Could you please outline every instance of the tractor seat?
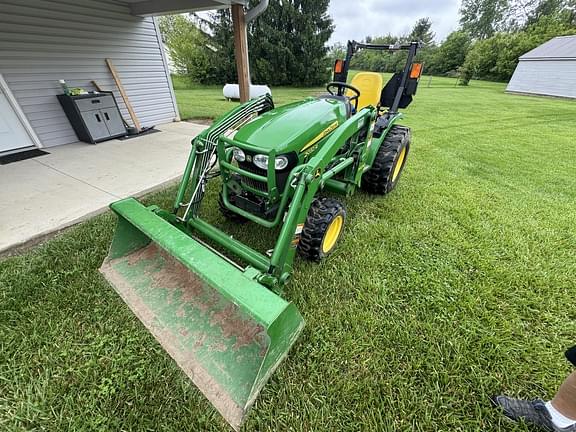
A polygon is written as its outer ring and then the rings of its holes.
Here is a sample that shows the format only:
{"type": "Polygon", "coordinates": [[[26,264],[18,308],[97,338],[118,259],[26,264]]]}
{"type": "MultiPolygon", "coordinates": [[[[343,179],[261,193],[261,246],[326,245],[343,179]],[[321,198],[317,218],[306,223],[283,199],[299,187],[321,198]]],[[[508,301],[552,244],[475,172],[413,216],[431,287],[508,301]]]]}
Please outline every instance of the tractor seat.
{"type": "MultiPolygon", "coordinates": [[[[358,111],[370,105],[376,107],[380,100],[381,93],[383,86],[383,78],[381,74],[373,72],[359,72],[354,77],[350,85],[358,89],[360,92],[358,103],[358,111]]],[[[349,90],[346,93],[347,96],[351,96],[355,93],[349,90]]]]}

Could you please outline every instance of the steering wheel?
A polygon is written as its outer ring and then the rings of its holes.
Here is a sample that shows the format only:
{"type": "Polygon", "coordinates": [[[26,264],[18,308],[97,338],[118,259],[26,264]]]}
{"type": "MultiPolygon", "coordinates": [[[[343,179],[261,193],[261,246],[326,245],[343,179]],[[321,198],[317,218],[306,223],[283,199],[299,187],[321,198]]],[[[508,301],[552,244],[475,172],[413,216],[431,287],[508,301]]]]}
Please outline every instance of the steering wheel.
{"type": "Polygon", "coordinates": [[[360,95],[360,91],[355,87],[343,82],[331,82],[327,84],[326,90],[332,95],[335,96],[344,96],[344,89],[349,89],[356,94],[350,97],[349,96],[349,101],[354,103],[355,109],[356,111],[358,107],[358,99],[360,95]],[[334,93],[333,89],[337,89],[337,94],[334,93]]]}

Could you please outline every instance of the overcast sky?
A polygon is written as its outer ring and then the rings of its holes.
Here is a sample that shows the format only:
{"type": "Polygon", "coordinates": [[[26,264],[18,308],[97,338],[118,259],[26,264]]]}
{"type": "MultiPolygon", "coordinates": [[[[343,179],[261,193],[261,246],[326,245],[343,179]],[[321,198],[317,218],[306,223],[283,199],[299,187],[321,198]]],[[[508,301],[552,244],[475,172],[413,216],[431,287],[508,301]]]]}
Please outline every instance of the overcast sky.
{"type": "Polygon", "coordinates": [[[433,23],[433,30],[436,34],[436,40],[440,41],[458,27],[458,18],[459,0],[331,0],[329,12],[334,22],[335,30],[329,43],[340,42],[344,43],[348,40],[361,40],[368,36],[378,36],[390,33],[396,35],[409,33],[416,20],[423,17],[430,17],[433,23]]]}

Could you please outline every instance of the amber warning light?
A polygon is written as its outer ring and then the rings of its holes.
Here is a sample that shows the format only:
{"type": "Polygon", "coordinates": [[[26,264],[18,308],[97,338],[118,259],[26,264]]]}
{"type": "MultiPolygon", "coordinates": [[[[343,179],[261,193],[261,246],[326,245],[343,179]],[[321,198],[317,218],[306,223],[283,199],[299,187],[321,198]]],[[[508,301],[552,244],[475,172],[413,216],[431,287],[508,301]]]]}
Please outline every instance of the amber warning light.
{"type": "Polygon", "coordinates": [[[422,73],[423,68],[423,64],[421,63],[413,63],[412,66],[410,76],[410,78],[415,79],[419,79],[422,73]]]}
{"type": "Polygon", "coordinates": [[[337,59],[335,63],[334,70],[335,73],[339,74],[343,72],[343,69],[344,61],[340,59],[337,59]]]}

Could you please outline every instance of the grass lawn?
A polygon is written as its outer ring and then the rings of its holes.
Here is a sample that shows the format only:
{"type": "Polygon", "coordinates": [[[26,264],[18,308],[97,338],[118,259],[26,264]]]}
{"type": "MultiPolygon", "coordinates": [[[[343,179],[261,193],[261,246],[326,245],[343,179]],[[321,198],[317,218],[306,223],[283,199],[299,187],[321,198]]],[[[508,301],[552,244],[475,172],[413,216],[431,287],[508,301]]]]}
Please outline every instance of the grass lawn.
{"type": "MultiPolygon", "coordinates": [[[[184,79],[177,76],[173,76],[173,83],[180,112],[181,119],[212,119],[218,117],[227,111],[237,106],[237,102],[224,100],[222,90],[223,86],[205,86],[191,85],[184,79]]],[[[275,105],[281,105],[300,100],[305,97],[312,96],[325,92],[322,88],[292,88],[286,87],[276,88],[276,86],[273,90],[275,105]]]]}
{"type": "MultiPolygon", "coordinates": [[[[491,409],[488,396],[499,391],[526,397],[550,397],[569,370],[561,352],[575,342],[576,218],[576,102],[507,95],[502,84],[474,82],[470,87],[454,87],[453,81],[434,78],[429,88],[425,77],[413,105],[407,110],[405,123],[413,128],[413,149],[398,188],[386,198],[360,194],[345,200],[349,216],[342,242],[332,257],[319,265],[297,260],[294,278],[285,295],[297,305],[307,322],[305,332],[258,398],[244,431],[529,431],[526,425],[512,425],[491,409]]],[[[0,261],[0,430],[90,430],[227,431],[227,426],[146,331],[97,271],[114,230],[114,216],[106,213],[76,227],[26,253],[0,261]]],[[[222,101],[219,88],[185,90],[176,86],[183,117],[214,117],[234,104],[222,101]]],[[[261,229],[249,225],[241,230],[228,226],[231,231],[262,246],[273,241],[261,229]]],[[[274,89],[277,101],[286,102],[318,90],[274,89]]],[[[216,189],[210,189],[205,207],[208,219],[225,224],[215,209],[216,189]]],[[[146,202],[169,205],[174,189],[148,197],[146,202]]]]}

